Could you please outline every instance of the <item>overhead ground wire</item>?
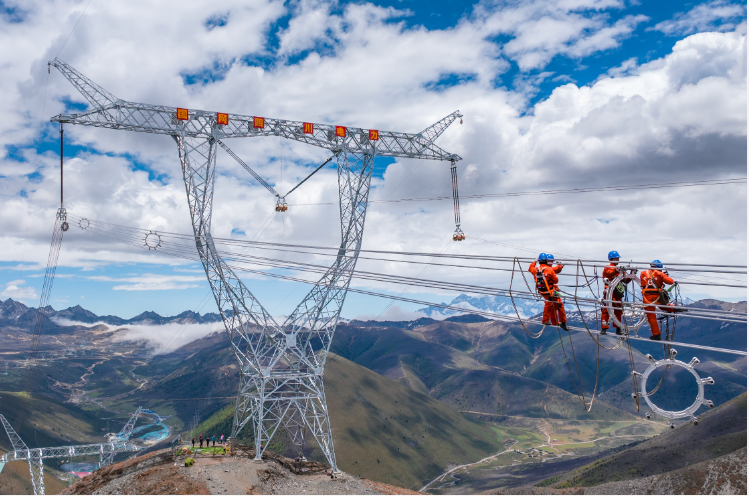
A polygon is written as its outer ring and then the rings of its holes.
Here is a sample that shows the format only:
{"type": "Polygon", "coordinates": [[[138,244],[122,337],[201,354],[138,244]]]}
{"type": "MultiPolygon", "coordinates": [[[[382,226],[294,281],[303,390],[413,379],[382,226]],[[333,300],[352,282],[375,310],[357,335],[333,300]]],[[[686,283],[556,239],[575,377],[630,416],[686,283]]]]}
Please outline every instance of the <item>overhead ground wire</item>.
{"type": "MultiPolygon", "coordinates": [[[[622,191],[655,189],[736,184],[746,184],[747,177],[725,179],[660,183],[582,188],[510,192],[466,195],[461,196],[462,199],[483,199],[548,195],[622,191]]],[[[433,197],[401,198],[397,199],[369,200],[369,204],[414,202],[441,201],[453,200],[453,196],[437,196],[433,197]]],[[[288,204],[292,206],[338,205],[337,202],[316,202],[312,203],[302,203],[288,204]]]]}

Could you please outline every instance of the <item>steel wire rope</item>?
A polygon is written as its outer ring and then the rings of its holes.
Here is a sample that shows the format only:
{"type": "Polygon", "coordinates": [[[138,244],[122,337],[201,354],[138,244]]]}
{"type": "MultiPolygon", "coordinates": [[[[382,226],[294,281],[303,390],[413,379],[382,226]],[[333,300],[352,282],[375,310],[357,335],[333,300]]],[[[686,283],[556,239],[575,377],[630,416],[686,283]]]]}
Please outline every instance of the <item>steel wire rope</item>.
{"type": "MultiPolygon", "coordinates": [[[[168,341],[162,354],[165,354],[172,350],[172,344],[185,330],[188,324],[186,322],[181,328],[176,331],[172,338],[168,341]]],[[[278,212],[272,212],[253,237],[261,237],[262,235],[269,226],[269,222],[275,214],[278,215],[278,212]],[[267,223],[268,225],[263,230],[263,228],[267,223]]],[[[209,301],[212,291],[209,290],[200,302],[196,311],[198,314],[209,301]]]]}
{"type": "MultiPolygon", "coordinates": [[[[596,373],[596,379],[592,395],[589,404],[585,406],[585,400],[584,391],[580,374],[579,366],[577,362],[572,339],[572,334],[568,332],[570,344],[572,351],[581,391],[582,391],[582,400],[587,412],[591,412],[599,384],[600,370],[600,346],[596,347],[597,354],[596,373]]],[[[584,316],[581,310],[577,296],[578,285],[576,285],[574,298],[580,317],[585,329],[592,338],[592,333],[591,333],[584,316]]],[[[578,279],[580,274],[580,269],[582,268],[582,264],[579,260],[576,269],[576,279],[578,279]]],[[[595,307],[596,317],[596,323],[598,327],[598,306],[595,307]]],[[[585,277],[586,281],[587,283],[587,277],[585,277]]]]}
{"type": "MultiPolygon", "coordinates": [[[[393,254],[411,256],[471,259],[500,262],[511,262],[516,258],[523,261],[535,261],[535,258],[522,259],[518,257],[503,257],[467,255],[462,254],[446,255],[439,253],[404,252],[381,250],[366,250],[360,249],[355,251],[362,253],[372,253],[393,254]]],[[[216,244],[235,245],[233,244],[248,245],[262,249],[273,249],[280,251],[297,252],[293,250],[286,250],[287,246],[307,249],[328,250],[338,250],[338,248],[263,242],[238,240],[229,238],[212,238],[216,244]],[[279,245],[283,248],[271,248],[279,245]]],[[[704,269],[697,270],[693,268],[687,269],[674,268],[673,266],[685,266],[694,267],[698,266],[715,267],[728,267],[741,268],[746,266],[729,266],[708,264],[675,263],[664,264],[669,266],[671,271],[694,272],[711,272],[745,274],[747,272],[727,271],[712,271],[704,269]]],[[[159,231],[159,235],[163,237],[173,237],[193,241],[193,236],[163,231],[159,231]]],[[[592,267],[604,267],[608,264],[603,264],[598,261],[575,258],[573,259],[558,259],[558,261],[568,261],[575,262],[579,259],[592,267]]],[[[640,270],[649,268],[650,262],[630,262],[631,268],[640,270]],[[642,269],[634,265],[643,265],[642,269]]],[[[116,228],[141,232],[146,230],[106,223],[102,221],[95,221],[116,228]]],[[[296,253],[315,254],[329,256],[323,253],[313,253],[300,251],[296,253]]],[[[483,269],[485,267],[471,266],[455,266],[483,269]]],[[[400,262],[396,260],[371,258],[377,260],[400,262]]],[[[742,286],[721,285],[733,287],[746,287],[742,286]]],[[[91,221],[89,218],[84,220],[91,221]]]]}
{"type": "MultiPolygon", "coordinates": [[[[598,311],[598,306],[595,306],[596,316],[596,330],[598,334],[598,338],[595,338],[590,330],[586,324],[585,326],[586,330],[591,338],[597,345],[599,348],[603,348],[610,351],[616,350],[622,346],[624,342],[622,339],[619,339],[619,343],[613,347],[608,347],[601,344],[600,340],[601,332],[598,327],[600,322],[598,311]]],[[[578,303],[578,299],[576,298],[574,299],[583,322],[585,324],[584,318],[582,312],[578,303]]],[[[587,274],[586,276],[584,265],[581,264],[580,267],[583,273],[583,277],[587,280],[587,274]]],[[[600,286],[598,286],[597,289],[600,294],[600,286]]],[[[592,294],[592,288],[588,287],[591,291],[592,294]]],[[[596,280],[596,284],[598,284],[597,279],[596,280]]],[[[601,307],[604,306],[602,302],[601,307]]],[[[595,293],[594,296],[598,296],[595,293]]]]}
{"type": "MultiPolygon", "coordinates": [[[[365,331],[363,327],[362,330],[355,336],[342,348],[335,353],[333,359],[331,359],[329,363],[335,360],[336,357],[340,356],[340,353],[346,350],[353,342],[356,339],[365,331]]],[[[392,305],[396,298],[393,298],[383,310],[376,316],[374,320],[375,320],[385,313],[392,305]]],[[[401,292],[397,295],[400,297],[412,286],[409,284],[401,290],[401,292]]],[[[449,247],[453,240],[450,240],[441,251],[444,252],[449,247]]],[[[429,266],[425,266],[419,276],[424,274],[428,270],[429,266]]],[[[369,326],[368,330],[371,330],[372,326],[369,326]]]]}
{"type": "MultiPolygon", "coordinates": [[[[516,318],[505,315],[460,307],[417,300],[410,298],[400,297],[354,288],[348,288],[351,292],[389,299],[396,299],[400,301],[458,311],[482,316],[509,323],[516,322],[516,318]]],[[[243,267],[226,265],[235,270],[252,273],[263,276],[315,285],[319,282],[263,271],[250,269],[243,267]]],[[[672,345],[678,345],[683,347],[747,356],[747,351],[727,349],[687,343],[679,343],[673,342],[672,345]]],[[[528,319],[520,319],[527,323],[538,324],[540,322],[528,319]]],[[[647,342],[653,342],[643,338],[635,337],[630,339],[647,342]]],[[[571,330],[578,331],[584,331],[584,329],[570,327],[571,330]]]]}
{"type": "MultiPolygon", "coordinates": [[[[495,295],[506,291],[493,288],[486,288],[481,292],[471,288],[461,287],[456,288],[454,284],[448,286],[448,283],[434,284],[419,283],[412,278],[408,279],[400,278],[396,276],[389,276],[386,278],[358,273],[354,273],[358,279],[373,280],[383,282],[391,282],[416,285],[438,289],[456,290],[473,293],[495,295]]],[[[315,268],[283,265],[271,263],[256,263],[259,265],[263,265],[291,270],[300,270],[317,273],[324,273],[325,267],[319,267],[315,268]]],[[[195,256],[188,253],[172,252],[167,253],[181,258],[185,258],[190,260],[199,261],[195,256]]],[[[713,320],[728,321],[724,318],[710,318],[706,316],[691,315],[690,317],[697,318],[708,318],[708,320],[713,320]]],[[[535,296],[524,296],[525,299],[536,299],[535,296]]],[[[731,322],[744,323],[744,321],[734,320],[727,320],[731,322]]],[[[113,237],[113,240],[127,242],[113,237]]],[[[592,306],[596,303],[592,301],[588,304],[592,306]]],[[[243,270],[247,270],[244,266],[239,268],[243,270]]],[[[140,246],[133,243],[132,245],[137,247],[140,246]]]]}
{"type": "MultiPolygon", "coordinates": [[[[736,312],[726,311],[722,312],[726,315],[733,316],[737,316],[736,312]]],[[[438,281],[430,281],[430,284],[438,283],[443,284],[449,284],[453,285],[456,283],[446,283],[438,281]]],[[[492,288],[483,288],[481,289],[488,290],[493,293],[499,290],[492,288]]],[[[587,303],[595,303],[592,300],[587,303]]],[[[395,277],[393,276],[386,276],[390,278],[395,277]]],[[[691,309],[689,310],[696,311],[696,309],[695,309],[691,309]]],[[[468,289],[466,288],[458,288],[461,289],[468,289]]],[[[284,261],[284,263],[289,263],[285,261],[284,261]]],[[[321,267],[317,268],[321,269],[321,267]]],[[[498,291],[502,291],[504,290],[500,290],[498,291]]],[[[713,313],[712,311],[709,313],[713,313]]],[[[135,243],[130,243],[133,244],[135,243]]]]}
{"type": "MultiPolygon", "coordinates": [[[[562,194],[572,194],[600,192],[641,190],[671,188],[705,186],[713,186],[731,184],[746,184],[747,177],[734,178],[661,183],[652,183],[646,184],[580,188],[512,192],[463,195],[462,199],[471,199],[500,198],[530,196],[538,196],[562,194]]],[[[403,198],[399,199],[369,200],[371,204],[386,203],[441,201],[453,200],[453,197],[443,196],[433,197],[403,198]]],[[[295,203],[290,206],[312,206],[337,205],[337,202],[317,202],[313,203],[295,203]]]]}
{"type": "MultiPolygon", "coordinates": [[[[233,257],[241,256],[250,260],[269,260],[286,263],[297,264],[301,264],[299,262],[263,257],[239,255],[229,251],[228,256],[233,257]]],[[[467,268],[484,269],[484,267],[452,264],[437,264],[435,261],[434,265],[461,268],[467,268]]],[[[723,313],[727,315],[737,315],[737,313],[729,310],[724,311],[720,310],[711,310],[711,313],[723,313]]],[[[370,260],[374,260],[390,262],[399,262],[401,261],[390,259],[381,259],[369,257],[362,257],[370,260]]],[[[493,267],[489,267],[488,270],[499,270],[510,271],[510,269],[506,269],[493,267]]],[[[694,313],[699,313],[699,309],[689,309],[694,313]]],[[[592,281],[587,281],[586,285],[592,284],[592,281]]],[[[564,287],[569,286],[574,287],[574,285],[560,285],[564,287]]],[[[219,253],[227,253],[222,251],[219,250],[219,253]]],[[[566,276],[566,274],[559,274],[562,276],[566,276]]],[[[188,249],[192,250],[192,246],[188,249]]],[[[90,227],[89,230],[93,230],[90,227]]],[[[144,233],[138,233],[141,235],[144,233]]]]}
{"type": "MultiPolygon", "coordinates": [[[[515,263],[513,266],[510,283],[509,290],[508,290],[513,307],[521,326],[528,336],[529,336],[533,339],[538,339],[543,333],[546,327],[545,323],[538,333],[533,333],[528,330],[520,316],[516,306],[514,298],[512,294],[512,286],[514,278],[515,268],[515,263]]],[[[527,280],[523,277],[524,282],[528,288],[529,292],[531,292],[530,288],[528,285],[527,280]]],[[[521,266],[521,275],[523,274],[521,266]]],[[[541,300],[536,299],[537,302],[541,300]]]]}
{"type": "MultiPolygon", "coordinates": [[[[507,290],[471,285],[467,285],[442,281],[426,280],[414,278],[408,278],[361,271],[355,271],[356,277],[384,282],[391,282],[407,284],[413,284],[440,289],[449,289],[474,293],[495,295],[500,294],[507,294],[507,290]]],[[[274,259],[279,263],[263,261],[255,259],[253,263],[294,270],[308,270],[314,272],[320,272],[328,269],[326,267],[274,259]]],[[[714,317],[717,315],[712,310],[707,312],[689,308],[692,313],[689,317],[698,318],[714,317]]],[[[189,248],[189,255],[179,251],[171,252],[177,256],[187,255],[187,258],[195,260],[192,248],[189,248]]],[[[736,312],[725,311],[721,314],[734,318],[739,316],[736,312]]],[[[591,305],[599,304],[598,300],[581,300],[578,296],[578,300],[591,305]]],[[[717,320],[731,321],[744,323],[744,321],[722,318],[717,320]]],[[[525,299],[537,299],[534,295],[528,294],[525,299]]],[[[140,246],[140,243],[125,242],[134,246],[140,246]]],[[[121,239],[117,236],[107,235],[116,240],[121,239]]],[[[227,258],[233,259],[232,253],[227,258]]]]}

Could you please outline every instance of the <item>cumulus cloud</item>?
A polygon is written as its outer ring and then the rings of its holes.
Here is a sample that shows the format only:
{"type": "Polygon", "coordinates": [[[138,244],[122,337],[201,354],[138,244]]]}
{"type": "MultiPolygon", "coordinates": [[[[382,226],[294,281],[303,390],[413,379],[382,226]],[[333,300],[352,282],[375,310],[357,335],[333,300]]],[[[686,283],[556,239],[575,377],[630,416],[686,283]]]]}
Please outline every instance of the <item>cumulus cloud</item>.
{"type": "MultiPolygon", "coordinates": [[[[622,9],[623,2],[582,0],[577,2],[485,2],[453,27],[435,31],[401,22],[406,13],[365,3],[331,9],[329,2],[304,1],[285,7],[280,1],[232,2],[218,10],[213,2],[195,2],[187,12],[177,3],[112,5],[92,4],[62,53],[62,58],[119,97],[127,100],[416,133],[458,108],[465,114],[463,126],[456,123],[437,141],[441,147],[464,157],[458,165],[461,194],[472,194],[742,177],[746,174],[746,37],[743,29],[693,34],[675,42],[669,54],[642,64],[630,58],[587,87],[560,80],[550,95],[528,108],[528,94],[551,76],[544,66],[555,56],[578,58],[616,46],[645,20],[637,16],[610,21],[605,9],[622,9]],[[518,88],[498,87],[497,78],[509,70],[511,60],[521,69],[518,88]],[[274,47],[268,39],[269,27],[285,14],[291,17],[274,47]]],[[[452,245],[452,203],[439,201],[371,204],[363,244],[372,249],[481,254],[528,254],[507,245],[597,259],[615,248],[627,259],[652,259],[743,264],[746,256],[746,186],[723,186],[462,201],[462,227],[469,239],[452,245]]],[[[54,213],[59,202],[59,160],[54,151],[36,150],[35,140],[54,140],[56,127],[41,124],[47,66],[64,40],[57,21],[64,18],[65,37],[79,16],[73,4],[59,0],[26,12],[22,23],[2,24],[0,43],[17,49],[2,52],[0,87],[8,102],[0,111],[0,142],[3,146],[0,223],[3,261],[46,261],[54,213]]],[[[67,126],[66,141],[80,147],[66,162],[66,205],[72,213],[120,225],[183,233],[192,232],[176,147],[169,137],[67,126]]],[[[340,240],[336,170],[325,168],[289,197],[290,211],[276,215],[273,198],[220,149],[211,229],[216,237],[333,246],[340,240]]],[[[286,191],[329,156],[322,150],[275,138],[231,141],[230,147],[272,184],[286,191]]],[[[448,164],[399,159],[388,166],[383,178],[373,178],[372,199],[427,198],[451,195],[448,164]]],[[[74,226],[65,236],[60,264],[86,268],[124,262],[178,264],[183,262],[140,247],[120,245],[74,226]]],[[[506,287],[510,280],[505,273],[431,266],[423,277],[506,287]]],[[[54,69],[49,78],[44,120],[84,100],[54,69]]],[[[121,290],[172,289],[197,284],[205,278],[197,273],[194,279],[115,280],[121,290]]],[[[420,275],[423,266],[361,259],[358,269],[412,276],[420,275]]],[[[330,265],[331,258],[235,247],[249,254],[330,265]]],[[[354,281],[355,285],[392,290],[384,283],[354,281]]],[[[731,294],[729,289],[715,289],[715,296],[731,294]]]]}
{"type": "Polygon", "coordinates": [[[652,28],[671,36],[687,35],[703,31],[727,31],[735,29],[737,20],[739,22],[746,17],[746,5],[739,4],[724,0],[714,0],[697,5],[687,12],[679,12],[671,19],[658,23],[652,28]]]}
{"type": "Polygon", "coordinates": [[[5,288],[0,293],[0,297],[8,298],[12,298],[16,300],[35,300],[39,298],[39,296],[33,287],[25,286],[24,285],[26,281],[22,279],[18,279],[9,282],[5,284],[5,288]]]}
{"type": "Polygon", "coordinates": [[[144,274],[139,276],[114,278],[106,276],[90,276],[85,278],[96,281],[113,282],[126,282],[129,284],[114,285],[113,290],[136,291],[167,290],[178,290],[198,287],[205,281],[205,277],[195,276],[185,276],[154,274],[144,274]]]}

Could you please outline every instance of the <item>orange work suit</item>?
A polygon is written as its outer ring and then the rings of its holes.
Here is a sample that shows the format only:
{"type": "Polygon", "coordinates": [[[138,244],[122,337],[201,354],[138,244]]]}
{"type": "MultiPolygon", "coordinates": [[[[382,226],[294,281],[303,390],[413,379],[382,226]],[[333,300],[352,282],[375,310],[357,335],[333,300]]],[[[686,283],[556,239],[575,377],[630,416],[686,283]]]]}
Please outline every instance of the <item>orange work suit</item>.
{"type": "MultiPolygon", "coordinates": [[[[611,305],[614,309],[614,315],[619,322],[622,322],[622,295],[618,295],[614,292],[611,298],[612,302],[611,305]]],[[[612,263],[603,269],[602,278],[608,279],[611,283],[619,275],[619,271],[616,269],[617,263],[612,263]]],[[[609,317],[608,307],[605,303],[602,307],[601,322],[601,330],[608,330],[610,322],[609,317]]],[[[609,284],[605,284],[604,297],[607,295],[609,284]]]]}
{"type": "MultiPolygon", "coordinates": [[[[640,278],[644,303],[656,303],[660,298],[660,292],[663,288],[665,284],[673,284],[674,280],[664,273],[655,269],[641,271],[640,278]]],[[[652,336],[659,336],[661,333],[657,320],[656,310],[668,312],[674,311],[664,306],[653,305],[644,307],[651,330],[652,336]]]]}
{"type": "Polygon", "coordinates": [[[546,302],[544,306],[542,321],[543,325],[552,325],[556,326],[567,321],[563,302],[559,296],[555,296],[558,289],[558,278],[556,274],[562,271],[563,265],[559,264],[552,267],[546,264],[541,264],[537,267],[534,261],[529,268],[529,272],[536,277],[537,283],[537,291],[545,298],[546,302]],[[537,275],[539,271],[543,271],[543,277],[541,280],[537,275]]]}

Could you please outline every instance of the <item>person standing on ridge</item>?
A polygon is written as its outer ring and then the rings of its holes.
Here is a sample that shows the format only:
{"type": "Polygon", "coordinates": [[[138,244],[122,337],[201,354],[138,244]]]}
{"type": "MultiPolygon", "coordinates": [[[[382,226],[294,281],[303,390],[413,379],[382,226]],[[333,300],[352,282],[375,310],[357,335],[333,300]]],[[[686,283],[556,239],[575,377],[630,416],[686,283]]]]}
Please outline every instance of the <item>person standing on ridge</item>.
{"type": "MultiPolygon", "coordinates": [[[[620,274],[617,266],[619,262],[620,256],[617,251],[609,251],[608,258],[610,265],[604,268],[602,275],[605,284],[604,293],[604,299],[608,298],[609,285],[620,274]]],[[[612,301],[611,305],[614,309],[614,315],[619,322],[622,322],[622,301],[624,294],[624,287],[617,287],[613,292],[611,296],[612,301]]],[[[610,324],[610,317],[607,304],[603,302],[601,317],[601,335],[606,335],[610,324]]],[[[616,325],[616,334],[621,335],[623,331],[616,325]]]]}
{"type": "Polygon", "coordinates": [[[529,271],[536,279],[536,289],[546,300],[544,307],[542,321],[544,325],[558,326],[567,331],[566,316],[563,303],[561,299],[558,295],[558,279],[557,275],[563,268],[562,264],[552,265],[554,261],[554,256],[550,254],[542,253],[538,256],[538,261],[530,264],[529,271]]]}
{"type": "MultiPolygon", "coordinates": [[[[643,270],[640,274],[640,279],[644,303],[660,303],[668,306],[667,296],[664,300],[663,293],[664,284],[674,284],[675,282],[663,269],[663,264],[659,260],[655,260],[650,265],[650,270],[643,270]]],[[[667,312],[673,312],[674,310],[663,306],[653,305],[644,307],[651,330],[652,336],[649,338],[656,341],[661,340],[661,333],[657,319],[656,311],[667,312]]]]}
{"type": "Polygon", "coordinates": [[[192,447],[194,451],[195,442],[195,438],[193,435],[192,440],[192,447]]]}
{"type": "Polygon", "coordinates": [[[214,434],[211,439],[212,439],[212,445],[215,449],[216,437],[214,434]]]}
{"type": "Polygon", "coordinates": [[[204,447],[203,446],[203,434],[200,434],[199,437],[200,448],[204,447]]]}

